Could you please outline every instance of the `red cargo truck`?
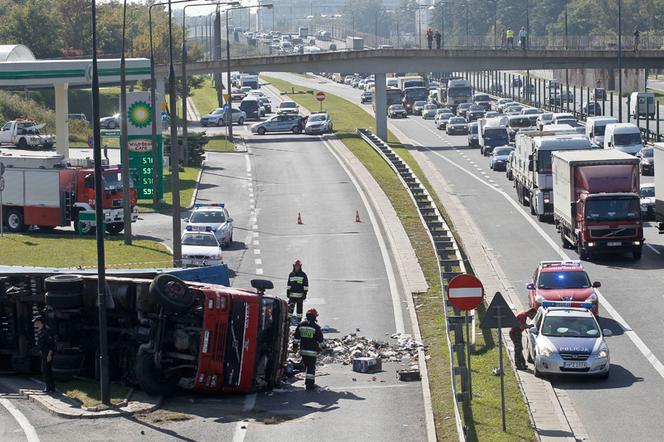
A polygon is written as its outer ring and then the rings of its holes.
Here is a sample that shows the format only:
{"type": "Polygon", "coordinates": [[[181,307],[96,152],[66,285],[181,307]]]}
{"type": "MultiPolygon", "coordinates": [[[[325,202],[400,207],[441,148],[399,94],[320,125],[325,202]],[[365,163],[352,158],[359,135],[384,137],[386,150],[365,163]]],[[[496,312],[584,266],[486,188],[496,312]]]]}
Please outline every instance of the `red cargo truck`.
{"type": "MultiPolygon", "coordinates": [[[[2,201],[5,224],[11,232],[21,232],[32,226],[47,229],[74,224],[76,230],[84,234],[91,233],[95,228],[94,168],[85,161],[81,161],[82,166],[72,165],[73,159],[66,162],[61,155],[9,155],[0,157],[0,161],[5,165],[5,188],[2,201]]],[[[120,166],[104,166],[103,175],[104,191],[103,195],[104,227],[109,234],[116,234],[124,230],[123,193],[120,166]]],[[[131,188],[132,223],[138,219],[137,198],[136,190],[131,188]]]]}
{"type": "Polygon", "coordinates": [[[560,234],[563,247],[576,249],[582,259],[587,259],[594,254],[621,252],[631,252],[635,260],[640,260],[644,241],[640,207],[640,186],[639,159],[617,150],[582,150],[578,151],[553,151],[553,161],[554,221],[560,234]]]}

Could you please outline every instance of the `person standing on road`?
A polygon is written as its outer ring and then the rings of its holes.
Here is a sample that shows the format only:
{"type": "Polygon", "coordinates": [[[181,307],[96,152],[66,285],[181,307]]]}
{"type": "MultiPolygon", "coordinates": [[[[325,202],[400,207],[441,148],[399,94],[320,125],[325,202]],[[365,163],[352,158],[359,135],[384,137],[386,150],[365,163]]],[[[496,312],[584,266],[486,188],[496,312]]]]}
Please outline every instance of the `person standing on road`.
{"type": "Polygon", "coordinates": [[[640,32],[636,26],[634,29],[633,36],[634,34],[634,51],[638,51],[639,50],[640,36],[640,32]]]}
{"type": "Polygon", "coordinates": [[[432,50],[433,38],[433,32],[431,28],[430,27],[427,31],[426,36],[428,45],[428,49],[432,50]]]}
{"type": "Polygon", "coordinates": [[[52,333],[49,327],[45,323],[44,316],[38,315],[33,320],[34,327],[37,332],[37,345],[40,351],[41,365],[41,369],[43,380],[46,385],[43,392],[50,393],[55,390],[52,371],[52,363],[55,350],[55,341],[52,333]]]}
{"type": "Polygon", "coordinates": [[[437,49],[441,49],[441,40],[442,36],[440,32],[437,30],[436,29],[434,36],[436,43],[436,47],[437,49]]]}
{"type": "Polygon", "coordinates": [[[317,388],[315,381],[315,372],[317,355],[321,350],[325,348],[324,338],[321,329],[317,323],[318,311],[313,308],[307,311],[305,320],[299,323],[295,331],[293,342],[293,350],[300,353],[305,370],[305,382],[306,390],[313,390],[317,388]]]}
{"type": "Polygon", "coordinates": [[[522,27],[519,32],[519,44],[522,50],[524,51],[526,50],[527,40],[527,36],[528,34],[524,27],[522,27]]]}
{"type": "Polygon", "coordinates": [[[514,350],[516,367],[519,370],[526,370],[526,362],[523,355],[522,332],[526,329],[527,319],[533,319],[538,310],[532,307],[531,309],[523,311],[517,313],[516,318],[520,325],[511,329],[509,334],[514,346],[514,350]]]}
{"type": "Polygon", "coordinates": [[[306,274],[302,269],[302,262],[298,259],[293,264],[293,269],[288,278],[287,291],[286,293],[289,303],[291,309],[296,308],[296,316],[298,322],[302,320],[303,310],[303,303],[306,298],[308,291],[308,278],[306,274]]]}
{"type": "Polygon", "coordinates": [[[506,41],[507,39],[506,48],[509,49],[514,49],[514,41],[513,43],[514,37],[514,33],[510,26],[509,28],[508,26],[506,33],[506,41]]]}

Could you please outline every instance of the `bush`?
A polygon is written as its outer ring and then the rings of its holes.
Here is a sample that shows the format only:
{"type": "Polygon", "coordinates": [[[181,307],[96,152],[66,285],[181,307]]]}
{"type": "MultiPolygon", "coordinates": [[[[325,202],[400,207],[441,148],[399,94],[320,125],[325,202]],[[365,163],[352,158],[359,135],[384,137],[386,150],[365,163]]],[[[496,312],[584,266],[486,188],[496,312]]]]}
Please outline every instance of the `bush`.
{"type": "MultiPolygon", "coordinates": [[[[187,137],[188,143],[188,161],[186,164],[189,166],[200,166],[203,160],[204,150],[204,146],[208,143],[209,139],[205,132],[196,133],[190,132],[187,137]]],[[[171,142],[170,136],[166,135],[164,138],[164,156],[170,156],[171,142]]],[[[182,149],[182,138],[178,137],[178,144],[181,149],[180,153],[181,163],[185,164],[182,149]]]]}

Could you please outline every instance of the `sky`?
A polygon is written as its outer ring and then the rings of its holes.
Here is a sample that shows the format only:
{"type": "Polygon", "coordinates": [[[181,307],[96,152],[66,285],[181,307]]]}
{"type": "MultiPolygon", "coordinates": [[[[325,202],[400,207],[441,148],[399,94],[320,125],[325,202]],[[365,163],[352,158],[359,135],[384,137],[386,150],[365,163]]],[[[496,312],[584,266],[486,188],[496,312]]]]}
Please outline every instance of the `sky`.
{"type": "MultiPolygon", "coordinates": [[[[187,13],[188,16],[193,15],[203,15],[208,14],[215,11],[216,7],[216,1],[208,0],[193,0],[188,3],[173,4],[173,9],[180,9],[188,4],[199,4],[204,5],[207,3],[211,3],[210,6],[190,7],[187,13]]],[[[245,0],[241,2],[242,6],[254,5],[260,2],[257,0],[245,0]]],[[[130,3],[146,3],[146,0],[126,0],[130,3]]],[[[111,2],[111,0],[97,0],[97,3],[107,3],[111,2]]],[[[268,1],[263,1],[263,3],[268,3],[268,1]]],[[[166,0],[160,0],[163,1],[168,1],[166,0]]]]}

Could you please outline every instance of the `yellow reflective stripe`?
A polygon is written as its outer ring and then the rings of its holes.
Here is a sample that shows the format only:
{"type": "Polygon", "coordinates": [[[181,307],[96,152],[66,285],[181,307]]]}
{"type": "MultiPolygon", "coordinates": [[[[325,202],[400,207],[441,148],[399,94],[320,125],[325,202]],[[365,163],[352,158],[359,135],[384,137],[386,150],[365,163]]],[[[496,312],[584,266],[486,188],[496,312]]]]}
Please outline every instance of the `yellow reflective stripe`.
{"type": "Polygon", "coordinates": [[[305,295],[302,293],[290,293],[289,296],[291,298],[301,298],[305,295]]]}
{"type": "Polygon", "coordinates": [[[308,290],[308,286],[304,286],[303,288],[305,291],[308,290]]]}
{"type": "Polygon", "coordinates": [[[318,353],[316,351],[310,350],[300,350],[300,354],[303,356],[317,356],[318,353]]]}
{"type": "Polygon", "coordinates": [[[305,374],[305,378],[308,379],[315,379],[315,374],[305,374]]]}
{"type": "Polygon", "coordinates": [[[304,279],[303,277],[293,276],[289,278],[289,282],[295,282],[303,285],[304,279]]]}
{"type": "Polygon", "coordinates": [[[315,336],[316,330],[315,328],[311,327],[304,326],[300,326],[299,329],[301,338],[312,338],[315,336]]]}

